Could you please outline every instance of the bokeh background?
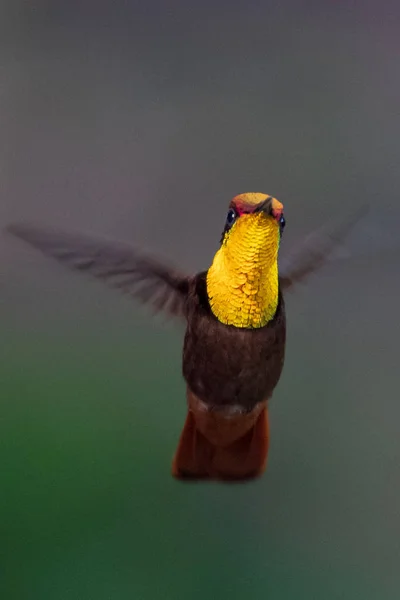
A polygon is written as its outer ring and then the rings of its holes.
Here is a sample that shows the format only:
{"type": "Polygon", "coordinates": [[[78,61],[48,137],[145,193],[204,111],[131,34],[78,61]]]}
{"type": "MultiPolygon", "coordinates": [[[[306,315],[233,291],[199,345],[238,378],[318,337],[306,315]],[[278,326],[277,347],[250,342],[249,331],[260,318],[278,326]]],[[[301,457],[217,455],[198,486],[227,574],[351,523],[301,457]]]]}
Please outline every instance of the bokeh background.
{"type": "Polygon", "coordinates": [[[261,480],[244,485],[179,484],[170,477],[170,463],[185,416],[184,385],[181,376],[182,327],[151,318],[147,310],[78,274],[71,273],[9,237],[0,235],[0,597],[5,600],[129,599],[158,600],[225,598],[397,600],[400,596],[399,291],[398,210],[400,133],[399,10],[398,2],[236,1],[126,1],[2,0],[0,8],[0,227],[12,220],[24,219],[131,240],[192,272],[207,267],[216,251],[230,197],[244,191],[263,191],[277,196],[286,206],[287,223],[282,253],[313,228],[366,202],[372,209],[351,238],[349,259],[333,261],[288,299],[287,364],[271,405],[271,446],[268,471],[261,480]]]}

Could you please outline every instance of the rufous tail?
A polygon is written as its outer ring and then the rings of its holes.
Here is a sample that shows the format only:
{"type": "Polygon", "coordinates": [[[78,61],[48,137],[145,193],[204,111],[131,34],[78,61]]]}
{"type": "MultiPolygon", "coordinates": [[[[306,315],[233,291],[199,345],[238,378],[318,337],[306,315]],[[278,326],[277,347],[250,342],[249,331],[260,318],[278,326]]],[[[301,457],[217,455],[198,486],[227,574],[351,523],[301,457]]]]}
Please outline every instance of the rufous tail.
{"type": "Polygon", "coordinates": [[[265,471],[269,445],[269,430],[267,402],[260,403],[249,413],[242,413],[234,414],[219,410],[210,411],[199,399],[189,392],[188,397],[189,408],[184,426],[172,464],[172,475],[176,478],[183,480],[210,479],[233,481],[238,481],[256,478],[265,471]]]}

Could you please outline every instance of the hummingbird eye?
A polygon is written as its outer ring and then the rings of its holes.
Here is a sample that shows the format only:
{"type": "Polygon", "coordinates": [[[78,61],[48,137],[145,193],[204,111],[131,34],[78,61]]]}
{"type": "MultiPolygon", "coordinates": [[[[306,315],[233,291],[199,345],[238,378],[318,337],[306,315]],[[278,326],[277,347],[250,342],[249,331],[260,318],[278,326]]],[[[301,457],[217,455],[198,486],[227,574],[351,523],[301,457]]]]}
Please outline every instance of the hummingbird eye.
{"type": "Polygon", "coordinates": [[[285,227],[286,223],[285,216],[284,218],[283,214],[282,214],[279,220],[279,224],[281,235],[285,227]]]}
{"type": "Polygon", "coordinates": [[[228,210],[226,221],[226,225],[228,228],[232,226],[235,221],[237,217],[237,215],[236,211],[232,208],[228,210]]]}

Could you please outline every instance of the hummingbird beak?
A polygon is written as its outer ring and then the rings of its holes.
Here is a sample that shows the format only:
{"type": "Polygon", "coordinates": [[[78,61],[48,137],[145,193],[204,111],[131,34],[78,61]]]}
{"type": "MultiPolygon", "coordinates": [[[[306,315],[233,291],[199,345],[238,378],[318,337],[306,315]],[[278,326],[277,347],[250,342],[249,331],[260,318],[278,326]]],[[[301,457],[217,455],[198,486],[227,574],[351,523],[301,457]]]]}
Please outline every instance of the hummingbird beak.
{"type": "Polygon", "coordinates": [[[271,216],[279,223],[283,214],[283,204],[273,197],[269,197],[264,201],[257,207],[256,212],[260,212],[261,211],[270,216],[271,216]]]}

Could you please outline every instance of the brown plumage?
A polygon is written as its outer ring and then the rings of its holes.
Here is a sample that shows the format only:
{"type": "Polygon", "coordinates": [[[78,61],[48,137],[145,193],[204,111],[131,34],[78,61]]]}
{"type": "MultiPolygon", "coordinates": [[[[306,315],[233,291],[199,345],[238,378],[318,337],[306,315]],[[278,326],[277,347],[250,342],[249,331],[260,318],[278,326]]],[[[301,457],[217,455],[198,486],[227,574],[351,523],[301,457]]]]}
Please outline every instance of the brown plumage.
{"type": "MultiPolygon", "coordinates": [[[[71,268],[85,272],[126,293],[152,306],[155,312],[161,311],[185,320],[186,326],[183,354],[183,376],[187,385],[188,413],[172,466],[172,474],[179,479],[204,479],[243,480],[259,476],[265,468],[269,443],[268,402],[280,378],[284,363],[286,322],[283,292],[292,288],[323,264],[331,251],[357,222],[361,213],[330,231],[321,233],[298,248],[294,257],[279,275],[277,308],[273,317],[262,327],[238,327],[221,322],[211,310],[207,281],[207,270],[192,277],[180,274],[159,260],[148,257],[130,245],[101,239],[82,234],[69,233],[27,224],[13,224],[8,227],[9,232],[71,268]]],[[[256,210],[266,210],[265,201],[256,210]]],[[[241,214],[249,212],[240,205],[241,214]]],[[[273,218],[282,218],[280,210],[273,218]]],[[[269,202],[268,215],[273,215],[269,202]]],[[[229,228],[225,227],[223,239],[229,228]]]]}
{"type": "Polygon", "coordinates": [[[278,307],[275,316],[266,326],[255,329],[240,328],[225,325],[217,320],[210,309],[206,291],[205,272],[197,274],[190,285],[187,320],[187,327],[184,341],[183,358],[183,375],[191,391],[215,409],[235,406],[250,412],[258,402],[270,398],[275,387],[279,380],[283,366],[285,345],[286,323],[283,295],[280,291],[278,307]]]}

